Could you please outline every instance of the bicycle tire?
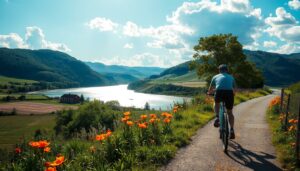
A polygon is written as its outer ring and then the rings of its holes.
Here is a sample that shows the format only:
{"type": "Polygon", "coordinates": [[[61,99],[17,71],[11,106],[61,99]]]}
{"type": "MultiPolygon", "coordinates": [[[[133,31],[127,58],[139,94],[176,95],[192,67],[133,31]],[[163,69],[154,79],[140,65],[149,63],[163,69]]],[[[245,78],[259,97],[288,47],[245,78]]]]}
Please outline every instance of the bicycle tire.
{"type": "Polygon", "coordinates": [[[226,154],[227,153],[229,138],[229,127],[228,120],[228,116],[225,112],[224,114],[224,128],[222,132],[223,132],[222,138],[223,146],[223,150],[226,154]]]}

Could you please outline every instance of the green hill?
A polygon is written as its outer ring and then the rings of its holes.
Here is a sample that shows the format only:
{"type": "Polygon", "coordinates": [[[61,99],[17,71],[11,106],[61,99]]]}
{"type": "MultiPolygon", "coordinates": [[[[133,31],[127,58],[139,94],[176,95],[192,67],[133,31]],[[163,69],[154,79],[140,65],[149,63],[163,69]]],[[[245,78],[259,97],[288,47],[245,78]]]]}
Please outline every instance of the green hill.
{"type": "Polygon", "coordinates": [[[118,65],[106,65],[102,63],[96,62],[85,62],[90,68],[99,73],[105,74],[106,73],[113,74],[111,73],[118,74],[125,74],[130,75],[133,77],[141,79],[142,78],[148,77],[152,75],[154,75],[159,74],[166,69],[158,67],[133,67],[118,65]]]}
{"type": "MultiPolygon", "coordinates": [[[[265,80],[265,84],[269,86],[277,86],[275,87],[283,86],[287,86],[300,80],[300,76],[298,73],[300,70],[300,53],[296,53],[288,55],[284,54],[270,53],[269,52],[257,51],[244,50],[245,56],[246,54],[248,60],[256,64],[256,66],[262,70],[265,80]]],[[[205,84],[203,80],[198,78],[196,71],[189,71],[189,65],[190,61],[183,63],[178,65],[167,69],[158,75],[153,75],[144,80],[129,84],[129,88],[132,89],[143,92],[154,92],[153,89],[157,91],[154,93],[165,93],[158,90],[163,90],[159,87],[165,87],[166,85],[190,87],[203,87],[205,84]]]]}
{"type": "Polygon", "coordinates": [[[75,87],[84,86],[99,86],[103,85],[116,84],[116,82],[112,76],[102,75],[96,72],[89,68],[86,64],[67,54],[58,51],[46,50],[39,50],[17,49],[0,48],[0,75],[17,78],[33,80],[46,83],[53,88],[75,87]]]}
{"type": "Polygon", "coordinates": [[[300,76],[298,72],[300,71],[300,53],[296,53],[288,55],[284,54],[271,53],[262,51],[254,51],[244,50],[244,52],[247,56],[249,61],[251,61],[255,63],[257,67],[261,69],[263,73],[265,80],[265,84],[271,86],[287,86],[291,84],[295,83],[300,80],[300,76]]]}

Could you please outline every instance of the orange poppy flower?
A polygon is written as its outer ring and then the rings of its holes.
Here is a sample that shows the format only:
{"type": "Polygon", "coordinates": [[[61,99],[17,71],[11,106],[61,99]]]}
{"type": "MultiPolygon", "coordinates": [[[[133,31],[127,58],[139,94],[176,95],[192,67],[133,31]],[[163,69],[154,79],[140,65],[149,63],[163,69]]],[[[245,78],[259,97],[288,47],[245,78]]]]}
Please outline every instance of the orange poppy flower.
{"type": "Polygon", "coordinates": [[[139,117],[143,120],[147,118],[147,115],[142,115],[139,117]]]}
{"type": "Polygon", "coordinates": [[[134,123],[132,121],[128,121],[125,123],[129,126],[133,126],[134,123]]]}
{"type": "Polygon", "coordinates": [[[39,143],[35,141],[31,141],[30,143],[29,141],[29,145],[32,147],[37,148],[39,147],[39,143]]]}
{"type": "Polygon", "coordinates": [[[15,153],[17,154],[21,153],[22,149],[21,151],[21,148],[17,147],[16,149],[15,147],[15,153]]]}
{"type": "Polygon", "coordinates": [[[123,112],[124,116],[129,116],[131,114],[130,111],[125,112],[124,113],[123,112]]]}
{"type": "Polygon", "coordinates": [[[56,167],[46,167],[48,168],[44,171],[56,171],[56,167]]]}
{"type": "Polygon", "coordinates": [[[111,136],[112,132],[110,129],[108,129],[106,134],[106,138],[107,137],[111,136]]]}
{"type": "Polygon", "coordinates": [[[293,125],[289,127],[288,131],[292,131],[296,129],[297,128],[293,125]]]}
{"type": "Polygon", "coordinates": [[[56,160],[50,164],[50,166],[55,167],[61,165],[65,160],[64,156],[58,156],[60,157],[56,157],[56,160]]]}
{"type": "Polygon", "coordinates": [[[150,114],[150,117],[154,119],[158,118],[157,117],[156,114],[150,114]]]}
{"type": "Polygon", "coordinates": [[[105,139],[106,138],[106,134],[99,134],[101,135],[96,135],[96,139],[97,141],[101,141],[105,139]]]}
{"type": "Polygon", "coordinates": [[[157,119],[153,119],[153,118],[149,120],[150,123],[154,123],[156,120],[157,119]]]}
{"type": "Polygon", "coordinates": [[[148,126],[144,123],[140,123],[139,125],[138,123],[138,127],[142,129],[146,129],[147,127],[148,126]]]}
{"type": "Polygon", "coordinates": [[[172,121],[168,118],[165,118],[164,121],[164,123],[170,123],[172,121]]]}
{"type": "Polygon", "coordinates": [[[51,148],[49,147],[45,147],[44,149],[44,153],[45,152],[47,153],[51,151],[51,148]]]}
{"type": "Polygon", "coordinates": [[[44,148],[50,145],[50,143],[45,140],[42,140],[38,142],[39,144],[39,148],[44,148]]]}

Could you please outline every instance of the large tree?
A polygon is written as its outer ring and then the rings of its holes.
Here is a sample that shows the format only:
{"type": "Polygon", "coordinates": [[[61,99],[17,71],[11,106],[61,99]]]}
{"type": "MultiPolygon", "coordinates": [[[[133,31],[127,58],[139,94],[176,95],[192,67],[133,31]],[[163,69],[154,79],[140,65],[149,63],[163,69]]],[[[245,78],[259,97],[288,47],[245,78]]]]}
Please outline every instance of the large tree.
{"type": "Polygon", "coordinates": [[[243,52],[243,47],[237,39],[237,37],[230,34],[220,34],[218,35],[213,35],[208,37],[204,37],[200,38],[198,45],[194,46],[194,50],[197,52],[193,55],[194,59],[192,63],[192,67],[197,69],[198,76],[202,78],[205,77],[208,84],[213,76],[218,73],[218,66],[221,64],[228,64],[229,72],[235,77],[238,87],[243,88],[259,88],[263,86],[264,80],[261,71],[258,70],[252,62],[246,61],[246,56],[243,52]]]}

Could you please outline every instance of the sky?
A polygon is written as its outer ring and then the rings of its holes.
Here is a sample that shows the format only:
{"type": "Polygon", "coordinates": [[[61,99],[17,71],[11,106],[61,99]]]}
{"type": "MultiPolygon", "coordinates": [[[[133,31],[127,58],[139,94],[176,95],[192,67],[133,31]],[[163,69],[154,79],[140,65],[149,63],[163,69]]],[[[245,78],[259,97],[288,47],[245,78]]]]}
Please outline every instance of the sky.
{"type": "Polygon", "coordinates": [[[0,0],[0,47],[35,49],[50,49],[65,52],[78,59],[84,61],[101,62],[107,64],[114,64],[132,66],[149,66],[170,67],[191,59],[194,53],[193,48],[198,42],[198,38],[223,33],[231,33],[237,36],[245,49],[266,51],[287,54],[300,52],[300,0],[0,0]]]}

